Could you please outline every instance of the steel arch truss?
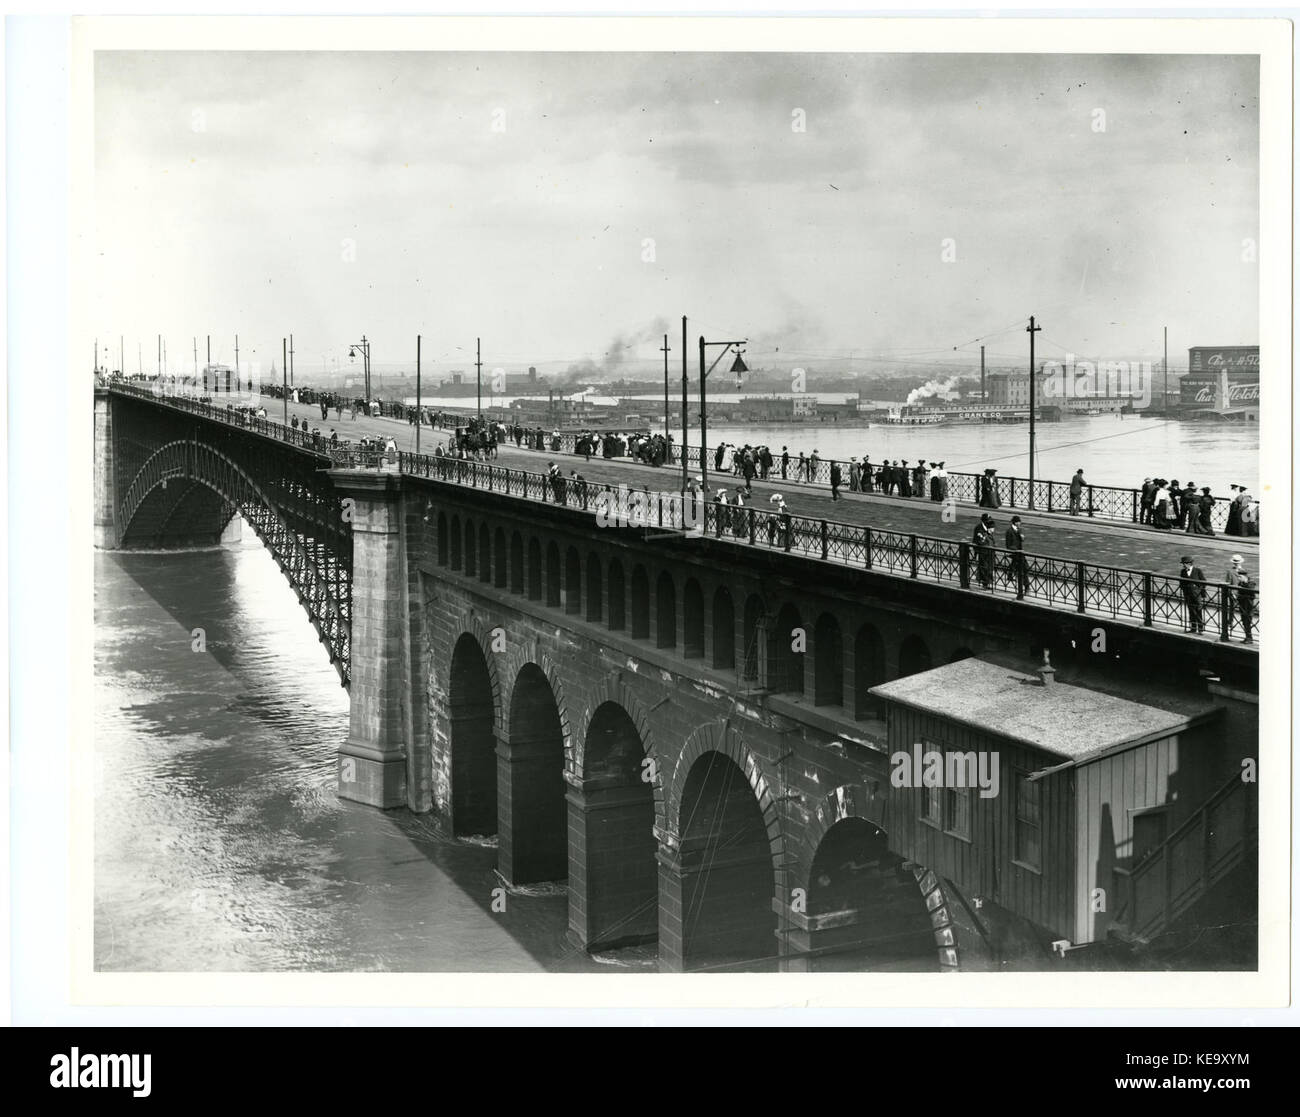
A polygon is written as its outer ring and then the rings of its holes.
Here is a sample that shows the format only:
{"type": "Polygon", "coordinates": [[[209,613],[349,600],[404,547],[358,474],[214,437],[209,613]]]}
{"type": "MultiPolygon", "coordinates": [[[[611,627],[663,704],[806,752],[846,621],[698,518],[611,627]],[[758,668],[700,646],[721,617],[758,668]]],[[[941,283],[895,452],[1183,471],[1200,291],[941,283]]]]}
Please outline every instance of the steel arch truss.
{"type": "Polygon", "coordinates": [[[184,494],[197,484],[208,488],[248,522],[269,551],[303,605],[345,687],[349,685],[351,613],[351,539],[340,517],[330,524],[335,498],[329,483],[322,475],[316,484],[268,472],[268,485],[259,484],[245,468],[215,447],[194,439],[178,439],[164,444],[147,457],[134,474],[119,505],[119,521],[125,532],[147,498],[157,489],[175,481],[184,494]]]}

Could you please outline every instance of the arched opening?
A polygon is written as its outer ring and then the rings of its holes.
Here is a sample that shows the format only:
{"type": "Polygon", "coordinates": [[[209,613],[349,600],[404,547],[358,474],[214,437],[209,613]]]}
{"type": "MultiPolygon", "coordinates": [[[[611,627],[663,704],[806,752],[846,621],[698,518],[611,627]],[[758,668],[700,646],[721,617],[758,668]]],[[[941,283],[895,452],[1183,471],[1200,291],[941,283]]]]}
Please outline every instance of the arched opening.
{"type": "Polygon", "coordinates": [[[840,626],[836,618],[827,612],[818,617],[815,632],[814,690],[816,706],[841,705],[843,701],[843,644],[840,626]]]}
{"type": "Polygon", "coordinates": [[[631,635],[635,638],[649,638],[649,594],[648,577],[644,567],[638,564],[633,570],[631,588],[631,635]]]}
{"type": "Polygon", "coordinates": [[[807,637],[799,611],[792,603],[785,603],[779,611],[771,635],[769,687],[775,692],[803,693],[805,674],[805,652],[807,637]]]}
{"type": "Polygon", "coordinates": [[[447,518],[445,513],[439,512],[437,522],[437,543],[438,565],[447,566],[449,562],[449,547],[447,518]]]}
{"type": "Polygon", "coordinates": [[[460,835],[491,835],[497,832],[497,767],[492,686],[485,657],[476,639],[467,632],[459,638],[453,650],[448,697],[451,757],[451,808],[453,833],[460,835]]]}
{"type": "Polygon", "coordinates": [[[589,554],[587,562],[586,613],[586,620],[590,622],[599,622],[602,618],[602,598],[603,594],[601,561],[598,555],[593,552],[589,554]]]}
{"type": "Polygon", "coordinates": [[[653,784],[644,779],[645,746],[629,713],[615,702],[603,702],[594,712],[586,733],[582,796],[570,804],[570,831],[582,837],[574,843],[570,873],[571,919],[588,948],[654,941],[658,927],[658,885],[657,844],[654,834],[653,784]]]}
{"type": "Polygon", "coordinates": [[[479,576],[481,581],[488,582],[492,581],[491,542],[490,530],[484,522],[479,529],[479,576]]]}
{"type": "Polygon", "coordinates": [[[809,875],[807,916],[812,929],[798,945],[810,954],[808,969],[814,972],[859,972],[878,969],[936,971],[939,965],[924,899],[910,871],[902,869],[902,860],[888,851],[885,833],[863,818],[849,817],[836,822],[824,835],[815,852],[809,875]]]}
{"type": "Polygon", "coordinates": [[[884,644],[879,631],[871,623],[864,623],[857,631],[854,646],[854,683],[855,717],[861,719],[881,712],[882,702],[869,694],[870,688],[888,681],[884,644]]]}
{"type": "Polygon", "coordinates": [[[523,548],[522,540],[519,531],[512,532],[510,547],[510,591],[521,595],[524,591],[524,571],[523,548]]]}
{"type": "Polygon", "coordinates": [[[774,970],[777,950],[773,909],[774,875],[766,824],[751,788],[740,768],[724,754],[710,750],[695,760],[685,781],[679,813],[683,969],[690,970],[774,970]]]}
{"type": "Polygon", "coordinates": [[[656,646],[660,648],[675,648],[677,643],[677,619],[675,586],[671,576],[666,570],[659,574],[656,585],[656,646]]]}
{"type": "Polygon", "coordinates": [[[614,558],[609,566],[608,612],[608,626],[611,630],[620,631],[626,627],[626,591],[624,571],[620,560],[614,558]]]}
{"type": "Polygon", "coordinates": [[[465,523],[464,538],[464,571],[467,576],[477,576],[477,535],[472,521],[467,519],[465,523]]]}
{"type": "Polygon", "coordinates": [[[745,602],[743,621],[744,661],[744,678],[748,680],[758,680],[760,672],[760,661],[766,658],[766,649],[763,645],[765,637],[766,608],[761,598],[756,595],[750,595],[745,602]]]}
{"type": "Polygon", "coordinates": [[[450,522],[449,533],[450,555],[450,565],[453,570],[460,570],[462,566],[462,539],[461,528],[458,516],[453,515],[450,522]]]}
{"type": "Polygon", "coordinates": [[[704,656],[704,607],[701,587],[696,579],[690,578],[685,583],[683,597],[684,651],[687,658],[699,658],[704,656]]]}
{"type": "Polygon", "coordinates": [[[538,539],[534,537],[530,539],[528,557],[528,596],[530,600],[538,601],[542,599],[543,573],[541,551],[538,539]]]}
{"type": "Polygon", "coordinates": [[[497,576],[493,581],[498,590],[506,588],[507,574],[506,533],[497,527],[497,537],[494,541],[493,556],[497,570],[497,576]]]}
{"type": "Polygon", "coordinates": [[[546,605],[558,608],[562,603],[562,577],[560,552],[557,544],[552,540],[547,547],[546,582],[546,605]]]}
{"type": "Polygon", "coordinates": [[[498,764],[499,830],[499,870],[508,882],[516,885],[564,879],[567,874],[567,830],[564,773],[564,742],[562,722],[549,681],[539,665],[525,664],[516,679],[511,697],[508,724],[508,744],[498,764]]]}
{"type": "Polygon", "coordinates": [[[571,546],[566,551],[565,572],[564,605],[566,613],[575,614],[580,613],[582,608],[581,587],[581,562],[577,549],[571,546]]]}
{"type": "Polygon", "coordinates": [[[969,648],[963,647],[957,647],[951,654],[948,661],[950,663],[955,663],[968,658],[973,658],[974,654],[969,648]]]}
{"type": "Polygon", "coordinates": [[[905,677],[931,669],[933,665],[931,655],[928,648],[923,639],[915,634],[911,634],[904,639],[900,647],[899,660],[899,677],[905,677]]]}
{"type": "Polygon", "coordinates": [[[724,670],[735,670],[735,607],[730,591],[724,586],[719,586],[713,596],[712,611],[713,667],[724,670]]]}

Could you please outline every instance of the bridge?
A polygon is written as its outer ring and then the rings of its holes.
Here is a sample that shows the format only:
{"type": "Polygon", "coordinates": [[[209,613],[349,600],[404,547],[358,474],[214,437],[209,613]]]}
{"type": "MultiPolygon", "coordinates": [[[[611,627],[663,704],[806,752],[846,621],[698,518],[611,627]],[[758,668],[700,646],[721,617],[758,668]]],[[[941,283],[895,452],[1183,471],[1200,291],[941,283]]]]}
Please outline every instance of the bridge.
{"type": "MultiPolygon", "coordinates": [[[[549,459],[514,450],[492,463],[319,445],[302,432],[218,406],[116,386],[96,391],[96,536],[101,546],[187,546],[215,541],[236,511],[254,528],[283,570],[350,694],[349,733],[339,749],[338,794],[361,804],[433,813],[449,835],[496,835],[499,876],[509,889],[567,880],[571,938],[587,950],[655,941],[662,969],[989,968],[1017,942],[1051,938],[1083,947],[1105,937],[1061,897],[1048,906],[1030,884],[1054,871],[962,837],[959,823],[939,829],[955,856],[915,841],[916,803],[890,779],[905,697],[889,689],[912,677],[965,687],[961,663],[1036,665],[1047,653],[1062,683],[1037,693],[1046,726],[1083,701],[1149,727],[1145,737],[1115,738],[1131,766],[1144,748],[1143,810],[1172,810],[1165,835],[1184,835],[1183,809],[1198,810],[1255,744],[1258,661],[1225,586],[1210,585],[1206,636],[1188,634],[1176,577],[1093,562],[1107,545],[1164,548],[1162,562],[1188,543],[1132,527],[1079,525],[1053,541],[1056,554],[1030,553],[1023,601],[1001,576],[984,586],[978,557],[958,532],[922,534],[892,502],[839,502],[825,518],[826,496],[808,494],[808,513],[769,519],[767,507],[730,513],[650,490],[648,467],[566,458],[585,478],[557,485],[538,468],[549,459]]],[[[1044,817],[1030,823],[1017,781],[1013,815],[987,831],[1073,828],[1080,807],[1065,798],[1111,760],[1020,729],[1005,738],[1041,762],[1044,817]]],[[[1122,888],[1165,842],[1118,829],[1110,847],[1105,887],[1122,888]]],[[[962,715],[937,704],[918,732],[954,748],[962,715]]],[[[1060,875],[1081,870],[1081,856],[1062,838],[1060,875]]],[[[1138,786],[1120,764],[1114,796],[1138,786]]],[[[1203,898],[1189,885],[1180,913],[1203,898]]],[[[1249,863],[1238,850],[1215,864],[1249,863]]]]}

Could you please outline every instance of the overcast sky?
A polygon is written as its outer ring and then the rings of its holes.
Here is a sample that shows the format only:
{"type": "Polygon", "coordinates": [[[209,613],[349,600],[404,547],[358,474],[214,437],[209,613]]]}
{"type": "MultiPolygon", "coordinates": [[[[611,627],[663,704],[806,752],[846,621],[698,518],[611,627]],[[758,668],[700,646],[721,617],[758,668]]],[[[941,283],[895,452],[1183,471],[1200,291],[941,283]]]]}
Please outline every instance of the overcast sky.
{"type": "Polygon", "coordinates": [[[1243,240],[1259,236],[1258,65],[1254,57],[995,55],[330,54],[99,53],[96,64],[96,228],[99,271],[93,328],[115,348],[124,333],[131,372],[139,338],[150,370],[158,332],[165,333],[172,370],[190,368],[192,335],[213,334],[213,359],[233,360],[233,334],[240,333],[241,361],[279,359],[281,335],[295,333],[300,381],[365,333],[378,363],[413,362],[416,333],[425,334],[425,359],[462,368],[481,334],[486,367],[652,355],[667,328],[677,363],[681,314],[691,317],[691,335],[750,337],[755,364],[841,367],[850,353],[902,361],[977,353],[985,334],[994,359],[1027,353],[1023,319],[1041,317],[1040,354],[1158,355],[1163,324],[1176,360],[1192,345],[1258,342],[1258,270],[1243,258],[1243,240]]]}

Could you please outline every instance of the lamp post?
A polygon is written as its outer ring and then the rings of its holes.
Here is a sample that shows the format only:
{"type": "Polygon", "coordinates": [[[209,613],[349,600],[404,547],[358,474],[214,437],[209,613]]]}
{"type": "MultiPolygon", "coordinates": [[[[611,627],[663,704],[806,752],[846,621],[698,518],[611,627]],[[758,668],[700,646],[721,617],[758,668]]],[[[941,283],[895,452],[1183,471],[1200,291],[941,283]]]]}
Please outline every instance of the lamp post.
{"type": "Polygon", "coordinates": [[[350,346],[349,359],[355,361],[356,351],[360,351],[363,358],[364,380],[365,404],[368,409],[371,398],[371,378],[370,355],[370,343],[364,335],[360,341],[350,346]]]}
{"type": "Polygon", "coordinates": [[[740,347],[747,344],[747,339],[739,341],[724,341],[708,342],[701,334],[699,342],[700,380],[699,390],[700,400],[700,418],[701,428],[700,443],[701,473],[703,497],[707,502],[708,483],[707,456],[708,452],[707,437],[707,406],[706,383],[709,374],[727,352],[734,348],[737,353],[731,371],[736,374],[738,387],[740,376],[748,370],[741,356],[743,351],[740,347]],[[722,350],[706,369],[706,350],[711,347],[716,347],[722,350]]]}

